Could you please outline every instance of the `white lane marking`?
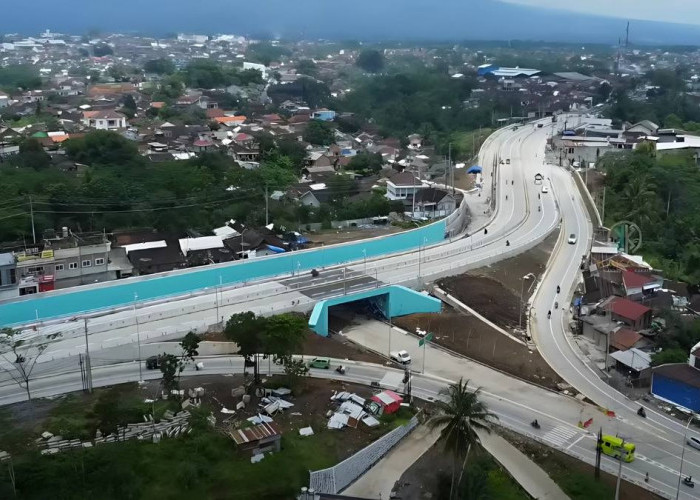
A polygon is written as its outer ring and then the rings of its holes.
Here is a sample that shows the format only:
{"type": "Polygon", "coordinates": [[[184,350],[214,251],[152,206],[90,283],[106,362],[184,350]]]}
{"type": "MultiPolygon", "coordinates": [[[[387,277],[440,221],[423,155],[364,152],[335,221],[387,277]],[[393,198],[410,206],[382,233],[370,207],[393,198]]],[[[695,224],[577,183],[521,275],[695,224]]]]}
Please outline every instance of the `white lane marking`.
{"type": "Polygon", "coordinates": [[[567,446],[567,450],[571,448],[577,444],[583,439],[587,436],[584,434],[582,434],[573,442],[567,446]]]}

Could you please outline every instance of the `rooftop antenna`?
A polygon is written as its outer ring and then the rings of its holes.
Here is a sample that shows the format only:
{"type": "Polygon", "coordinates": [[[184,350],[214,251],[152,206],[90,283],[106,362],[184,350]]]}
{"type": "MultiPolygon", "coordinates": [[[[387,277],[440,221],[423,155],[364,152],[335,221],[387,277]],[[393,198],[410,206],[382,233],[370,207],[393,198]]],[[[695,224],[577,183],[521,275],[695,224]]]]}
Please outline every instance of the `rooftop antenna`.
{"type": "Polygon", "coordinates": [[[629,43],[629,30],[630,24],[628,20],[626,27],[625,47],[625,49],[628,49],[629,43]]]}

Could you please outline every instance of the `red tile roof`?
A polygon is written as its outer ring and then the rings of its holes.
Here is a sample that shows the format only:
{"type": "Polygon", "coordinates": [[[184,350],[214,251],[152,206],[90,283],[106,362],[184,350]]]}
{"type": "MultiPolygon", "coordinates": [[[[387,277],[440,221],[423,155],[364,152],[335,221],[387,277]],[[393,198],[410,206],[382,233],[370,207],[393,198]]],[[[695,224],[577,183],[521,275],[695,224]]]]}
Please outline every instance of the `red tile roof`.
{"type": "Polygon", "coordinates": [[[610,345],[620,350],[626,350],[634,346],[638,341],[642,339],[641,335],[635,331],[628,328],[621,328],[613,333],[611,338],[610,345]]]}
{"type": "Polygon", "coordinates": [[[611,311],[621,317],[632,320],[636,320],[652,310],[651,309],[638,303],[632,301],[624,298],[618,298],[611,302],[611,311]]]}
{"type": "Polygon", "coordinates": [[[628,270],[627,270],[622,273],[622,277],[624,285],[626,289],[633,288],[640,288],[649,283],[654,281],[653,279],[646,275],[638,273],[628,270]]]}

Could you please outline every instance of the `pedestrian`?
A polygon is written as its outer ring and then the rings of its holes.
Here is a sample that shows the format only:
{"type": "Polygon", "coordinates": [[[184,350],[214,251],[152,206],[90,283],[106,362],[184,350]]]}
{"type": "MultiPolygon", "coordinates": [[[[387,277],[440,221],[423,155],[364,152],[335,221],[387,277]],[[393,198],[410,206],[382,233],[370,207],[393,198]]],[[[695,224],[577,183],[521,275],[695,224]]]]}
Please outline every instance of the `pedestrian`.
{"type": "Polygon", "coordinates": [[[649,474],[647,471],[645,477],[645,482],[648,483],[649,481],[649,474]]]}

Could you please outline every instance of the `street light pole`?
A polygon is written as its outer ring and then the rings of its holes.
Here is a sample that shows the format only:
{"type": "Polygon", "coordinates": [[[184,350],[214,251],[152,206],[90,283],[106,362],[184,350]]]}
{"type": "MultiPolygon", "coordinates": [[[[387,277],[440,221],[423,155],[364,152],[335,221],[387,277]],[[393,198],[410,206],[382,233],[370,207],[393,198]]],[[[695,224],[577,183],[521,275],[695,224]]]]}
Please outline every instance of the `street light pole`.
{"type": "Polygon", "coordinates": [[[678,482],[677,487],[676,500],[679,498],[680,488],[682,476],[682,469],[684,461],[684,454],[686,446],[687,438],[687,433],[690,425],[696,415],[692,413],[685,428],[684,437],[682,446],[682,450],[680,466],[678,474],[678,482]]]}
{"type": "Polygon", "coordinates": [[[134,307],[133,305],[137,337],[138,351],[139,378],[139,383],[143,383],[142,370],[141,345],[140,338],[140,334],[138,318],[137,309],[137,302],[138,296],[136,292],[134,294],[134,307]]]}
{"type": "Polygon", "coordinates": [[[625,442],[623,437],[621,445],[622,452],[621,450],[621,455],[618,457],[619,461],[619,466],[616,484],[615,495],[615,500],[619,500],[620,487],[621,483],[622,461],[623,463],[622,451],[624,451],[624,446],[625,442]]]}
{"type": "Polygon", "coordinates": [[[367,270],[367,256],[366,249],[363,249],[362,252],[363,252],[364,262],[364,269],[363,273],[366,274],[367,270]]]}
{"type": "Polygon", "coordinates": [[[525,281],[535,277],[533,273],[529,273],[522,277],[521,286],[520,302],[519,309],[519,329],[523,330],[522,329],[523,304],[524,286],[525,281]]]}
{"type": "MultiPolygon", "coordinates": [[[[220,274],[219,279],[219,285],[216,290],[215,297],[216,295],[216,323],[218,324],[220,320],[219,309],[219,295],[222,285],[222,277],[220,274]]],[[[221,318],[221,322],[223,323],[223,318],[221,318]]]]}

